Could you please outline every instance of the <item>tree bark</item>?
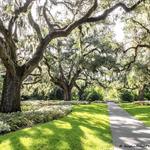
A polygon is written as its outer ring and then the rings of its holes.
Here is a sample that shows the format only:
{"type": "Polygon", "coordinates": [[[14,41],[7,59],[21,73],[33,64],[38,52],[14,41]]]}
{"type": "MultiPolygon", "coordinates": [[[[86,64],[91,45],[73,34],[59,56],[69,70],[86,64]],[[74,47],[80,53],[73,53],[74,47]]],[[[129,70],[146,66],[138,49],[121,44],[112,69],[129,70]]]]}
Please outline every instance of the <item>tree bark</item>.
{"type": "Polygon", "coordinates": [[[71,101],[72,97],[71,94],[72,88],[68,86],[67,85],[64,89],[64,100],[67,101],[71,101]]]}
{"type": "Polygon", "coordinates": [[[2,97],[0,106],[0,110],[2,113],[6,113],[13,112],[21,111],[20,103],[20,99],[21,85],[22,83],[21,78],[16,75],[15,76],[9,75],[11,74],[7,71],[6,70],[6,74],[4,78],[3,84],[2,97]]]}

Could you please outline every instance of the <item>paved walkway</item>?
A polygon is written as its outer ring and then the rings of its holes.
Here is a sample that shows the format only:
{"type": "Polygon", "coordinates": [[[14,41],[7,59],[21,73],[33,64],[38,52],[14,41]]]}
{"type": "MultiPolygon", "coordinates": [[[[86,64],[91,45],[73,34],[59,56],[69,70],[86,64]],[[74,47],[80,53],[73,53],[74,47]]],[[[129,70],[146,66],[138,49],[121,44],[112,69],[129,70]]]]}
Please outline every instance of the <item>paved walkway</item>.
{"type": "Polygon", "coordinates": [[[135,118],[130,115],[120,107],[116,104],[112,102],[108,102],[108,106],[110,115],[110,121],[112,134],[114,147],[115,150],[150,150],[150,128],[144,126],[144,124],[140,121],[136,120],[135,118]]]}

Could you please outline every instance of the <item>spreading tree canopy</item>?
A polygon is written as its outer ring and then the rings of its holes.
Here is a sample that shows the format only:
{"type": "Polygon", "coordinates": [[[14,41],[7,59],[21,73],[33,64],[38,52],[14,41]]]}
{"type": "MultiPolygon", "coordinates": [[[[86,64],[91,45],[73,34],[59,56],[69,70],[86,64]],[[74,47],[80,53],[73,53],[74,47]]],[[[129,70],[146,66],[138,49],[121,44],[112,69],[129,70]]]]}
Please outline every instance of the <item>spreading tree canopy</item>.
{"type": "Polygon", "coordinates": [[[126,4],[122,2],[110,1],[104,5],[101,5],[101,1],[95,0],[74,0],[70,2],[69,0],[47,0],[43,1],[37,0],[27,0],[19,1],[17,0],[13,1],[8,0],[4,1],[0,1],[0,57],[6,69],[6,74],[4,79],[0,109],[1,112],[13,112],[21,110],[20,105],[20,92],[22,83],[29,74],[37,67],[39,62],[42,60],[44,52],[49,44],[53,40],[57,38],[64,37],[68,36],[75,28],[81,25],[86,23],[99,22],[106,19],[112,12],[118,8],[122,8],[126,12],[130,12],[134,10],[134,9],[145,0],[134,0],[131,4],[126,4]],[[25,57],[24,61],[20,61],[21,57],[25,57]],[[64,15],[64,17],[60,17],[60,13],[64,15]]]}

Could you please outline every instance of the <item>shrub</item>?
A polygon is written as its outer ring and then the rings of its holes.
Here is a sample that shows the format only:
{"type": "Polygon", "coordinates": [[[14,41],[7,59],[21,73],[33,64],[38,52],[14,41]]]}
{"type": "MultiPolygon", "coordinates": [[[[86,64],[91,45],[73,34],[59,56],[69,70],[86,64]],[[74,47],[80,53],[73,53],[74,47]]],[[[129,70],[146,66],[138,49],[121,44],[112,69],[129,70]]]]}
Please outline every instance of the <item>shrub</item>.
{"type": "Polygon", "coordinates": [[[55,91],[55,99],[62,100],[64,99],[64,93],[62,89],[58,88],[56,88],[55,91]]]}
{"type": "Polygon", "coordinates": [[[78,100],[79,99],[78,94],[78,90],[75,88],[73,88],[72,91],[72,100],[78,100]]]}
{"type": "Polygon", "coordinates": [[[36,99],[41,100],[46,100],[47,99],[47,95],[45,94],[44,90],[39,90],[38,86],[37,88],[34,89],[32,93],[32,94],[25,95],[24,93],[21,97],[23,101],[24,100],[27,100],[31,99],[36,100],[36,99]]]}
{"type": "Polygon", "coordinates": [[[129,91],[125,90],[126,91],[121,91],[120,95],[120,99],[125,102],[131,102],[135,99],[134,98],[133,94],[129,91]]]}
{"type": "Polygon", "coordinates": [[[55,100],[63,100],[64,98],[64,94],[63,90],[58,87],[54,87],[56,88],[52,89],[52,91],[50,91],[48,95],[48,99],[55,100]]]}
{"type": "Polygon", "coordinates": [[[84,101],[89,99],[87,98],[90,93],[89,91],[85,91],[82,95],[82,99],[81,97],[82,101],[84,101]]]}
{"type": "Polygon", "coordinates": [[[26,95],[22,95],[21,98],[21,100],[27,100],[31,99],[31,96],[26,95]]]}
{"type": "Polygon", "coordinates": [[[0,121],[0,135],[2,133],[9,132],[11,130],[9,125],[5,123],[2,121],[0,121]]]}
{"type": "Polygon", "coordinates": [[[103,100],[103,98],[102,94],[99,93],[95,91],[93,91],[89,93],[87,97],[87,100],[92,101],[99,100],[103,100]]]}
{"type": "Polygon", "coordinates": [[[133,101],[138,101],[138,94],[134,93],[132,93],[133,97],[133,101]]]}
{"type": "Polygon", "coordinates": [[[79,101],[75,100],[69,101],[54,101],[50,100],[52,101],[38,100],[30,101],[32,100],[28,101],[22,101],[21,103],[21,107],[23,111],[28,111],[32,110],[30,109],[35,110],[47,107],[47,106],[51,106],[51,107],[59,105],[62,105],[63,108],[63,105],[74,105],[85,104],[89,104],[89,101],[79,101]]]}
{"type": "Polygon", "coordinates": [[[1,113],[0,116],[0,133],[5,133],[10,131],[14,131],[25,127],[29,127],[33,126],[33,125],[38,123],[42,123],[53,120],[66,115],[70,112],[71,112],[72,108],[71,105],[67,105],[63,106],[61,105],[57,105],[59,106],[49,106],[41,107],[40,109],[28,111],[22,112],[5,113],[1,113]]]}
{"type": "Polygon", "coordinates": [[[144,97],[146,100],[150,100],[150,91],[147,90],[146,92],[145,90],[144,97]]]}
{"type": "Polygon", "coordinates": [[[39,96],[38,92],[38,88],[35,88],[31,96],[33,98],[38,98],[39,96]]]}

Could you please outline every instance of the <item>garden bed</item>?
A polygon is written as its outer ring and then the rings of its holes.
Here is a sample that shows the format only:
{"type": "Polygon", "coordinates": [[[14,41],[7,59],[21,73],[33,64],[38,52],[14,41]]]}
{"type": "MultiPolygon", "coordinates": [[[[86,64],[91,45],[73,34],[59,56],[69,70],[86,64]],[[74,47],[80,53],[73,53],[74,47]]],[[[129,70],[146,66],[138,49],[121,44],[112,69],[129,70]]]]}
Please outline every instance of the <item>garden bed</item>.
{"type": "Polygon", "coordinates": [[[32,109],[36,109],[40,107],[46,106],[59,105],[80,105],[80,104],[84,105],[92,103],[104,103],[104,101],[96,100],[98,101],[74,101],[76,100],[72,101],[65,101],[61,100],[63,101],[55,100],[46,100],[48,101],[44,100],[26,100],[28,101],[23,101],[21,102],[22,108],[23,110],[27,110],[31,108],[32,106],[32,109]]]}
{"type": "Polygon", "coordinates": [[[24,110],[21,112],[7,113],[0,113],[0,134],[2,134],[13,131],[23,128],[28,127],[30,127],[36,124],[41,123],[47,122],[61,117],[65,116],[69,113],[70,113],[72,109],[71,105],[65,105],[45,106],[41,107],[41,105],[34,106],[36,105],[33,104],[29,106],[31,107],[29,108],[28,106],[26,109],[28,108],[30,110],[24,110]]]}
{"type": "Polygon", "coordinates": [[[113,149],[112,142],[111,132],[110,128],[108,111],[107,109],[107,105],[103,104],[94,104],[90,105],[79,105],[73,106],[73,111],[67,116],[57,120],[35,126],[31,128],[28,128],[17,131],[13,133],[5,134],[7,135],[0,136],[0,150],[40,150],[40,149],[45,150],[101,150],[99,149],[105,150],[109,150],[113,149]]]}

